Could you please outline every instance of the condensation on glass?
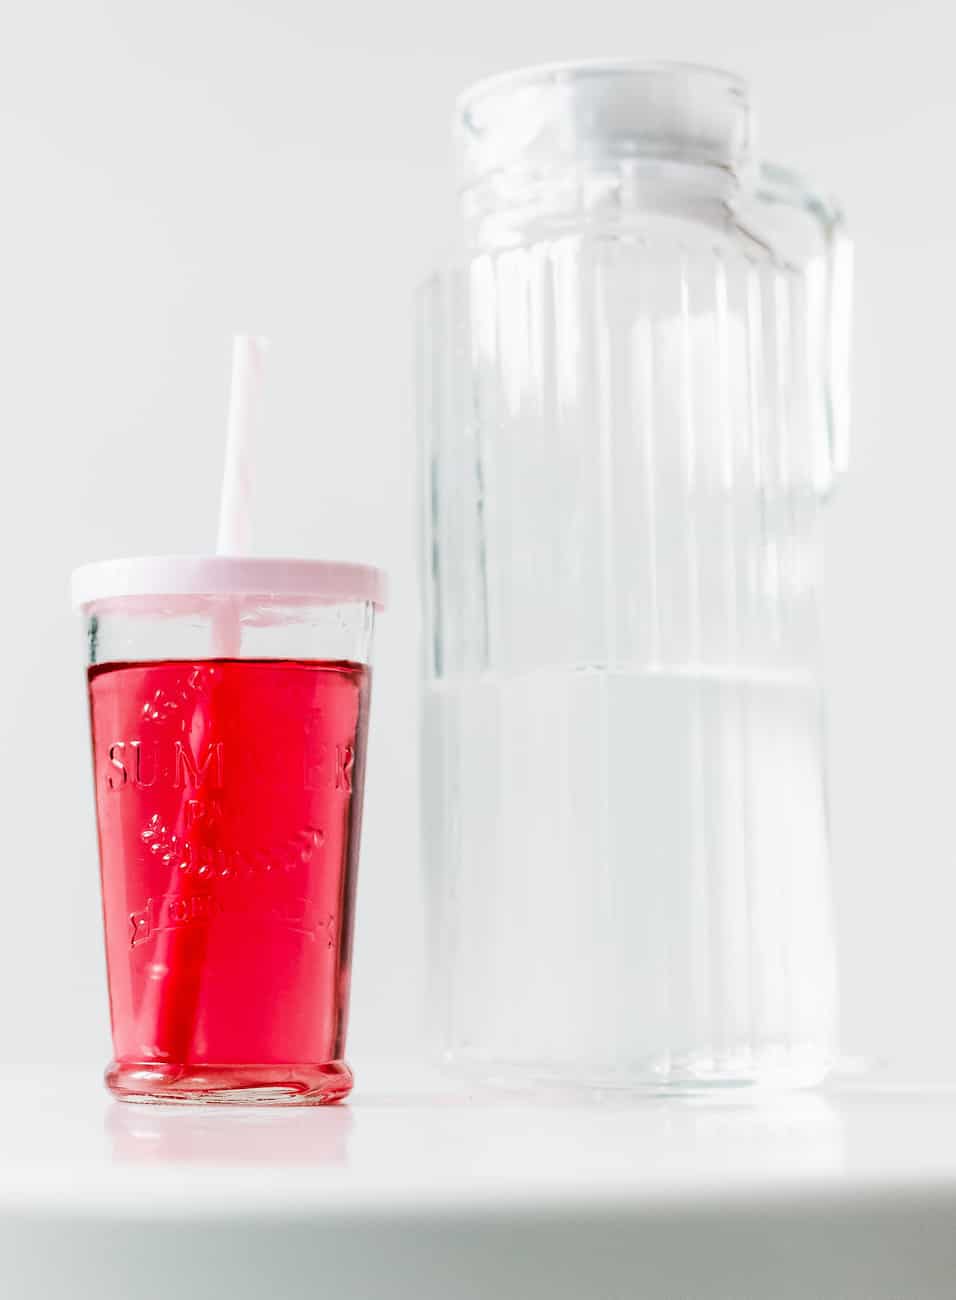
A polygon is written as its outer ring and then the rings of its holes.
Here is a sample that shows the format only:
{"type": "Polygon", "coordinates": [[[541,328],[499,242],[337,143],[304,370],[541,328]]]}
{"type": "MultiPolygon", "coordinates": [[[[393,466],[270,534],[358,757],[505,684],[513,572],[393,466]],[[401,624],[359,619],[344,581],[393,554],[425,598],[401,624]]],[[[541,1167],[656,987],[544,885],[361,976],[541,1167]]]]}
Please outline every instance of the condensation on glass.
{"type": "Polygon", "coordinates": [[[423,775],[433,1008],[445,1061],[481,1077],[632,1086],[814,1082],[823,1076],[834,1053],[835,995],[820,664],[821,512],[846,457],[849,252],[839,213],[787,172],[755,162],[747,87],[733,76],[705,68],[624,64],[536,69],[482,83],[460,100],[457,121],[465,250],[459,265],[432,278],[421,295],[420,420],[423,441],[425,656],[423,775]]]}

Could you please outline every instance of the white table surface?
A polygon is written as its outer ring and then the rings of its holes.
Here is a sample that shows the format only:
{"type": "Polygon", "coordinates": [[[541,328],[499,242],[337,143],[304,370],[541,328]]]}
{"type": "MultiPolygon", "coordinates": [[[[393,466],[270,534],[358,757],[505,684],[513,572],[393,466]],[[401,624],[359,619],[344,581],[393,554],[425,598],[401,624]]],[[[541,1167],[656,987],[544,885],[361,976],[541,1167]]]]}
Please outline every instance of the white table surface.
{"type": "Polygon", "coordinates": [[[908,1300],[956,1296],[956,1087],[850,1086],[761,1100],[742,1097],[578,1099],[464,1092],[414,1069],[366,1077],[348,1106],[304,1110],[147,1107],[114,1103],[102,1090],[97,1071],[46,1067],[0,1072],[0,1295],[5,1299],[189,1300],[193,1297],[372,1300],[376,1297],[614,1300],[627,1297],[908,1300]]]}

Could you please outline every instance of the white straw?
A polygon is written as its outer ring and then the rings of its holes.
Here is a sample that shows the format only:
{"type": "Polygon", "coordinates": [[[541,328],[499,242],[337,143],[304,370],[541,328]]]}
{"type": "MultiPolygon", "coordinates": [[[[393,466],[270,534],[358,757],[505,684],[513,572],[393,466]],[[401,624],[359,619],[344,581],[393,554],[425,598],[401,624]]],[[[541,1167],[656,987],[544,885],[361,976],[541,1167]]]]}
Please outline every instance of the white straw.
{"type": "Polygon", "coordinates": [[[268,339],[247,335],[236,335],[233,344],[233,360],[225,462],[221,491],[217,549],[218,554],[248,554],[252,540],[252,446],[261,410],[262,383],[265,355],[268,349],[268,339]]]}
{"type": "MultiPolygon", "coordinates": [[[[247,335],[236,335],[233,344],[233,360],[225,460],[220,501],[217,553],[225,555],[249,554],[252,541],[252,482],[253,444],[261,411],[262,384],[265,355],[268,349],[268,339],[247,335]]],[[[241,601],[237,599],[218,602],[213,618],[213,652],[216,657],[239,658],[241,646],[241,601]]]]}

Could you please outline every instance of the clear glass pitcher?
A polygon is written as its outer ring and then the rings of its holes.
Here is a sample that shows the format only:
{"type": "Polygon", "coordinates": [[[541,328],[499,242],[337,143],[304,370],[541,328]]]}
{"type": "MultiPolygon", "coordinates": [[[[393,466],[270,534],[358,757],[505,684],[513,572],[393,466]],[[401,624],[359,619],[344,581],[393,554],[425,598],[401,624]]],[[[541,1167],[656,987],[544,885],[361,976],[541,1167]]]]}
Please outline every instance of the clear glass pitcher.
{"type": "Polygon", "coordinates": [[[435,276],[422,291],[420,402],[423,453],[425,680],[423,698],[423,782],[433,1001],[445,1060],[483,1078],[632,1086],[817,1082],[834,1051],[835,1003],[820,663],[821,510],[846,456],[849,253],[839,214],[788,173],[755,162],[747,86],[725,72],[675,65],[583,65],[528,70],[480,84],[461,99],[457,114],[465,249],[460,264],[435,276]]]}

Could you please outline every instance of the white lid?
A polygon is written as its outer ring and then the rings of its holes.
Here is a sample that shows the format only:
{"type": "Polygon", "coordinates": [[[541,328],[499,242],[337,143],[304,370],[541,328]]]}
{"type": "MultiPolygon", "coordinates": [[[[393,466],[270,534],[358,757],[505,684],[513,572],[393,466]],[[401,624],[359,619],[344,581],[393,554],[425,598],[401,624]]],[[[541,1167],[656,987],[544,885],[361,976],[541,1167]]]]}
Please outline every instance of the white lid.
{"type": "Polygon", "coordinates": [[[159,596],[250,596],[335,603],[369,602],[381,611],[387,597],[385,572],[373,566],[295,558],[252,557],[228,555],[170,556],[115,559],[85,565],[72,572],[71,598],[74,609],[84,609],[103,602],[159,596]]]}
{"type": "Polygon", "coordinates": [[[515,166],[541,167],[601,160],[657,159],[707,164],[738,171],[746,165],[752,153],[753,126],[747,84],[736,75],[713,68],[679,63],[646,63],[633,59],[544,65],[522,69],[481,80],[458,99],[456,128],[464,188],[485,177],[515,166]]]}

